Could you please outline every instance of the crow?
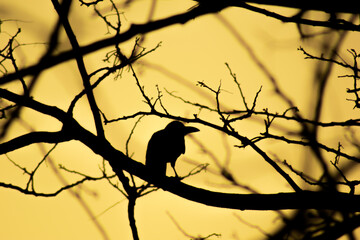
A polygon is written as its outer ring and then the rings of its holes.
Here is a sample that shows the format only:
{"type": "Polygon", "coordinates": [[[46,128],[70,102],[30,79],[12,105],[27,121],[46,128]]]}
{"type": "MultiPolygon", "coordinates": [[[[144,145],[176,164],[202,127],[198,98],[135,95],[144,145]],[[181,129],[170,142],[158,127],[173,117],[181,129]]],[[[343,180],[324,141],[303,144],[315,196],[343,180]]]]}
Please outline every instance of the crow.
{"type": "Polygon", "coordinates": [[[163,129],[154,133],[150,139],[148,143],[146,155],[146,166],[156,175],[166,175],[166,170],[167,164],[169,161],[175,173],[176,177],[179,177],[175,169],[175,164],[177,159],[181,154],[185,153],[185,143],[184,136],[190,133],[199,131],[199,129],[192,127],[187,127],[182,123],[178,121],[174,121],[170,123],[163,129]]]}

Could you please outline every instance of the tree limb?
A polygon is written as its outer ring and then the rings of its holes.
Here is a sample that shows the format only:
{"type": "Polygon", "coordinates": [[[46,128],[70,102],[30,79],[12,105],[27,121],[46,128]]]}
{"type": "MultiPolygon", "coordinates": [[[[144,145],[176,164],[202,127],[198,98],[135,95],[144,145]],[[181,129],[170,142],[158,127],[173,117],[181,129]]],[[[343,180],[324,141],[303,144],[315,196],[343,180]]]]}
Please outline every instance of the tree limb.
{"type": "Polygon", "coordinates": [[[294,0],[290,1],[286,0],[247,0],[244,2],[250,3],[254,3],[263,5],[267,5],[283,7],[294,8],[304,10],[316,10],[331,13],[335,12],[344,13],[359,13],[360,6],[360,2],[358,1],[349,0],[337,1],[317,0],[315,5],[313,0],[294,0]]]}
{"type": "Polygon", "coordinates": [[[1,143],[0,146],[0,155],[3,154],[22,148],[35,143],[57,143],[71,140],[69,136],[63,131],[60,131],[56,132],[32,132],[12,139],[7,142],[1,143]]]}
{"type": "MultiPolygon", "coordinates": [[[[124,170],[134,175],[163,189],[186,199],[207,205],[216,207],[246,210],[265,210],[288,209],[308,209],[312,208],[321,209],[330,209],[360,211],[360,206],[358,203],[360,200],[360,195],[351,195],[343,193],[331,192],[316,192],[306,191],[271,194],[243,194],[215,192],[191,186],[171,177],[162,176],[158,177],[154,177],[148,169],[142,164],[133,160],[120,151],[116,150],[106,139],[98,137],[82,127],[75,121],[75,120],[71,122],[72,138],[78,140],[87,146],[95,153],[101,156],[107,160],[116,174],[124,170]]],[[[46,139],[49,141],[54,141],[54,136],[61,133],[47,133],[40,132],[36,133],[31,133],[23,136],[13,141],[27,140],[20,144],[18,142],[18,146],[30,144],[31,136],[35,136],[38,141],[46,139]]],[[[58,116],[53,113],[54,109],[48,106],[27,98],[33,104],[26,104],[30,107],[38,106],[45,114],[44,108],[50,110],[52,115],[58,116]]],[[[6,143],[0,144],[0,153],[4,153],[10,150],[14,150],[16,147],[10,147],[11,141],[6,143]]],[[[55,108],[59,116],[60,112],[66,115],[62,110],[55,108]]],[[[0,96],[5,90],[0,89],[0,96]]],[[[1,187],[10,187],[2,184],[1,187]]],[[[60,136],[56,141],[61,140],[60,136]]],[[[25,97],[20,96],[20,100],[25,97]]]]}
{"type": "MultiPolygon", "coordinates": [[[[333,23],[326,21],[319,21],[283,16],[279,14],[247,4],[246,3],[252,3],[288,7],[309,10],[317,10],[327,12],[336,12],[359,13],[360,5],[359,1],[345,0],[345,3],[337,4],[339,2],[333,1],[329,2],[329,1],[322,0],[323,3],[315,4],[310,0],[302,1],[273,0],[269,1],[265,0],[254,0],[248,1],[228,0],[224,3],[213,6],[211,8],[201,7],[195,7],[188,11],[187,12],[161,19],[148,22],[144,24],[132,24],[128,30],[123,33],[101,40],[79,48],[79,53],[83,56],[112,45],[124,42],[140,34],[144,34],[176,24],[183,24],[197,17],[211,13],[216,13],[228,7],[240,7],[274,18],[278,19],[284,22],[293,22],[307,25],[320,26],[339,29],[345,28],[346,29],[356,31],[360,31],[360,26],[356,25],[351,25],[351,26],[338,23],[333,23]]],[[[19,70],[19,71],[7,74],[0,78],[0,84],[4,84],[28,75],[32,75],[37,74],[42,71],[69,60],[75,58],[76,52],[72,49],[49,58],[44,62],[41,65],[37,64],[19,70]]]]}

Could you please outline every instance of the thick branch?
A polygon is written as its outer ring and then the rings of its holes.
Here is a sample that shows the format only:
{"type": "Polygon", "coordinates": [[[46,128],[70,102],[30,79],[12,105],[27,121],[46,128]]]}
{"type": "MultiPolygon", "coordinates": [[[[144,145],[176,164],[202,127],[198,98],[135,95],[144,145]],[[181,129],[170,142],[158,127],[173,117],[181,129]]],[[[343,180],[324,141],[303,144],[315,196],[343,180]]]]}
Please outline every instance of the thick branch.
{"type": "Polygon", "coordinates": [[[295,8],[301,10],[316,10],[331,13],[360,13],[360,2],[351,0],[334,1],[322,0],[317,0],[315,4],[313,0],[290,0],[292,1],[286,0],[247,0],[244,2],[250,3],[254,3],[258,4],[284,7],[295,8]]]}
{"type": "MultiPolygon", "coordinates": [[[[129,158],[122,153],[111,146],[109,142],[96,136],[78,125],[72,128],[74,137],[86,145],[96,153],[107,159],[113,169],[116,173],[126,171],[137,176],[145,181],[150,182],[163,189],[186,199],[207,205],[216,207],[246,210],[265,210],[288,209],[309,209],[313,208],[320,209],[330,209],[343,210],[360,211],[360,206],[358,203],[360,200],[360,196],[334,192],[319,192],[301,191],[297,193],[257,194],[235,194],[216,192],[194,187],[183,183],[176,179],[169,177],[154,177],[144,165],[129,158]]],[[[5,152],[1,148],[0,152],[5,152]]]]}
{"type": "MultiPolygon", "coordinates": [[[[120,174],[124,170],[148,182],[152,183],[156,186],[186,199],[207,205],[216,207],[246,210],[244,209],[261,210],[290,209],[308,209],[312,208],[321,209],[330,209],[360,211],[360,195],[353,195],[336,192],[320,192],[300,191],[296,193],[260,194],[233,194],[210,191],[185,184],[176,179],[169,177],[154,177],[152,173],[142,164],[133,160],[114,148],[106,139],[97,136],[80,126],[74,119],[69,117],[65,112],[55,107],[48,106],[30,98],[17,95],[6,90],[0,88],[0,96],[14,102],[28,107],[40,112],[56,118],[64,123],[64,133],[68,134],[68,138],[63,137],[62,132],[52,133],[47,133],[43,132],[33,133],[14,139],[12,143],[23,142],[15,144],[19,147],[24,146],[28,143],[39,141],[46,141],[57,142],[61,140],[68,140],[72,139],[80,141],[95,153],[101,156],[109,162],[115,173],[120,174]]],[[[0,144],[0,154],[15,149],[10,142],[0,144]]]]}
{"type": "Polygon", "coordinates": [[[1,143],[0,146],[0,155],[25,147],[31,144],[38,143],[57,143],[66,141],[70,140],[70,138],[65,132],[61,131],[57,132],[33,132],[14,138],[7,142],[1,143]]]}
{"type": "MultiPolygon", "coordinates": [[[[231,0],[217,6],[209,8],[194,8],[190,11],[162,19],[153,21],[143,24],[132,24],[130,28],[125,32],[115,36],[98,41],[82,47],[79,50],[82,56],[91,53],[109,46],[127,41],[137,35],[152,32],[176,24],[183,24],[197,17],[211,13],[218,12],[225,8],[232,6],[245,8],[286,22],[300,22],[302,24],[308,24],[313,25],[320,24],[329,27],[333,26],[324,22],[313,21],[304,19],[287,17],[251,6],[237,0],[231,0]]],[[[295,1],[279,0],[251,0],[246,3],[253,3],[279,6],[309,10],[316,10],[328,12],[336,12],[359,13],[360,5],[359,1],[346,0],[341,2],[321,0],[321,3],[313,4],[313,1],[308,0],[304,1],[300,0],[295,1]],[[334,9],[337,11],[329,11],[334,9]]],[[[53,57],[49,57],[45,63],[44,61],[41,65],[36,64],[13,73],[8,74],[0,78],[0,84],[4,84],[28,75],[32,75],[37,74],[42,71],[69,60],[75,58],[75,51],[73,49],[61,53],[53,57]]]]}
{"type": "Polygon", "coordinates": [[[47,105],[39,102],[29,97],[19,95],[5,89],[0,88],[0,98],[3,98],[7,100],[15,103],[20,106],[24,106],[32,109],[38,112],[51,116],[64,123],[65,122],[69,119],[70,119],[68,115],[63,111],[60,109],[56,107],[47,105]]]}
{"type": "Polygon", "coordinates": [[[107,159],[115,172],[124,170],[139,177],[144,180],[150,182],[163,189],[186,199],[207,205],[217,207],[244,210],[266,210],[289,209],[330,209],[343,210],[360,211],[360,206],[358,203],[360,200],[360,196],[336,192],[321,192],[301,191],[297,193],[257,194],[235,194],[216,192],[194,187],[181,182],[171,177],[165,177],[155,178],[147,169],[144,165],[128,158],[122,153],[113,148],[108,142],[97,142],[95,135],[88,135],[85,143],[85,139],[81,141],[93,149],[97,153],[101,155],[107,159]],[[97,148],[91,147],[97,145],[97,148]]]}
{"type": "Polygon", "coordinates": [[[81,141],[96,153],[107,159],[115,172],[116,173],[124,170],[139,177],[145,181],[150,182],[163,189],[186,199],[207,205],[217,207],[244,210],[265,210],[288,209],[330,209],[343,210],[360,211],[360,206],[358,203],[360,200],[360,195],[352,195],[344,193],[334,192],[321,192],[301,191],[296,193],[258,194],[235,194],[216,192],[194,187],[181,182],[178,179],[170,177],[154,177],[152,173],[142,164],[131,159],[126,156],[121,152],[115,149],[106,141],[98,141],[98,138],[91,133],[81,134],[81,141]]]}

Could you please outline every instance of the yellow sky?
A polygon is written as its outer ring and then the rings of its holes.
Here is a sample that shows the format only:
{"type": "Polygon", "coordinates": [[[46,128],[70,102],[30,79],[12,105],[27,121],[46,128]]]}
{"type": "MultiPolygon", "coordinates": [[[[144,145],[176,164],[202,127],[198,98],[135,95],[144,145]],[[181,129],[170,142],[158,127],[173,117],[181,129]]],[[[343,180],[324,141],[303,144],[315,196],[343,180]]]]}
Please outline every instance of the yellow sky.
{"type": "MultiPolygon", "coordinates": [[[[243,109],[242,100],[225,64],[227,62],[240,81],[249,104],[261,86],[263,87],[258,102],[259,110],[267,107],[273,112],[286,110],[284,103],[276,96],[269,81],[253,62],[245,49],[216,16],[208,15],[181,25],[176,25],[148,34],[143,45],[149,50],[161,42],[161,47],[143,59],[143,65],[135,68],[147,94],[157,97],[156,83],[164,94],[164,103],[171,114],[189,116],[198,111],[165,94],[165,89],[191,101],[213,105],[209,99],[210,93],[195,86],[198,81],[203,81],[216,89],[221,81],[223,107],[243,109]],[[187,85],[157,70],[156,66],[161,66],[187,80],[187,85]]],[[[215,233],[221,234],[221,239],[258,239],[264,235],[237,220],[236,214],[269,232],[280,223],[275,213],[268,211],[238,211],[214,208],[191,202],[160,190],[138,200],[135,208],[138,230],[141,239],[187,239],[171,219],[170,214],[186,233],[194,236],[215,233]]],[[[301,42],[295,26],[239,9],[228,9],[221,12],[221,16],[234,26],[238,32],[279,82],[280,86],[307,115],[312,110],[308,98],[311,94],[313,62],[304,60],[297,48],[302,45],[317,53],[317,41],[301,42]]],[[[101,239],[101,235],[77,200],[68,191],[54,198],[26,196],[12,190],[0,188],[0,239],[12,240],[33,239],[85,239],[90,240],[101,239]]],[[[240,143],[204,126],[193,125],[201,130],[193,136],[214,152],[220,162],[224,162],[228,153],[230,158],[230,167],[238,181],[266,193],[292,190],[280,176],[258,156],[250,150],[240,150],[231,146],[240,143]]],[[[0,19],[19,19],[1,24],[1,39],[6,39],[6,34],[14,34],[19,26],[23,30],[19,38],[22,43],[42,43],[46,41],[56,20],[56,15],[50,1],[38,0],[27,1],[17,0],[2,0],[0,4],[0,19]]],[[[127,217],[127,200],[104,180],[97,183],[88,183],[76,189],[92,211],[110,239],[132,239],[127,217]],[[110,210],[103,212],[116,203],[110,210]]],[[[130,73],[124,72],[123,77],[115,81],[110,78],[103,82],[96,91],[96,97],[102,111],[111,119],[134,113],[139,109],[148,110],[130,73]]],[[[82,90],[82,84],[75,63],[71,62],[57,66],[43,73],[33,95],[37,100],[66,109],[75,94],[82,90]]],[[[190,178],[186,182],[195,186],[222,191],[243,191],[233,187],[223,185],[227,182],[212,172],[218,170],[214,162],[202,153],[193,140],[186,138],[187,152],[177,163],[178,172],[183,175],[195,167],[184,159],[190,159],[198,163],[209,163],[211,170],[190,178]]],[[[97,176],[102,173],[98,170],[103,160],[78,143],[71,142],[58,145],[51,156],[55,163],[64,165],[71,169],[97,176]]],[[[81,45],[109,36],[105,25],[91,14],[91,8],[81,7],[76,3],[71,14],[71,20],[81,45]]],[[[135,132],[130,145],[130,151],[137,161],[144,162],[147,143],[152,133],[166,126],[168,120],[155,117],[148,117],[143,119],[135,132]]],[[[334,74],[334,79],[330,84],[329,105],[325,106],[324,115],[330,119],[351,113],[351,103],[343,101],[349,82],[339,81],[334,74]]],[[[135,121],[113,123],[105,126],[106,134],[111,143],[124,152],[126,140],[135,121]]],[[[42,166],[36,182],[36,189],[41,192],[51,192],[62,186],[48,163],[42,166]]],[[[9,162],[6,156],[0,156],[0,181],[25,186],[26,177],[9,162]]],[[[31,170],[43,155],[37,146],[31,146],[22,150],[10,153],[8,157],[31,170]]],[[[302,167],[300,160],[305,155],[296,148],[284,148],[282,144],[259,144],[266,150],[290,161],[295,165],[302,167]]],[[[140,2],[126,11],[122,19],[125,28],[131,23],[144,23],[150,6],[145,0],[140,2]]],[[[24,119],[36,130],[57,130],[61,126],[55,121],[30,111],[24,111],[24,119]]],[[[191,7],[191,2],[163,0],[158,3],[154,19],[191,7]]],[[[26,46],[20,54],[19,66],[33,64],[47,48],[41,44],[26,46]]],[[[90,130],[94,128],[86,100],[82,100],[77,105],[75,115],[81,124],[90,130]]],[[[247,120],[237,125],[242,134],[252,137],[264,130],[263,121],[247,120]]],[[[108,48],[86,57],[87,68],[89,72],[106,65],[102,60],[108,48]]],[[[345,53],[345,48],[355,48],[358,35],[353,33],[348,38],[341,53],[345,53]]],[[[199,116],[218,123],[218,117],[203,110],[199,116]]],[[[28,131],[19,123],[13,130],[13,136],[28,131]]],[[[134,43],[133,39],[121,45],[126,52],[130,51],[134,43]]],[[[62,49],[68,49],[69,45],[64,34],[60,44],[62,49]]],[[[69,182],[77,179],[69,174],[63,174],[69,182]]],[[[337,143],[336,137],[327,140],[337,143]]]]}

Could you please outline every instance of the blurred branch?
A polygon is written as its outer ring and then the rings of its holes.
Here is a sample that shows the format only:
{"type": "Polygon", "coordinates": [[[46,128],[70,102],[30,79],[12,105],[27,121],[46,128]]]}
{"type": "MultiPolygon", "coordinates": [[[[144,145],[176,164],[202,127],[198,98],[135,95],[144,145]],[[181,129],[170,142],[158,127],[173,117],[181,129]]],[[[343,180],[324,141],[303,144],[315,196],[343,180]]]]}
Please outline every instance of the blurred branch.
{"type": "MultiPolygon", "coordinates": [[[[211,7],[201,7],[201,5],[193,8],[187,12],[165,18],[164,19],[154,20],[144,24],[132,24],[128,30],[118,35],[95,42],[78,48],[77,53],[74,49],[60,53],[48,59],[40,65],[39,64],[35,64],[26,68],[21,69],[17,72],[7,74],[0,78],[0,83],[4,84],[28,75],[34,75],[44,70],[74,58],[79,54],[83,56],[109,46],[124,42],[139,34],[144,34],[176,24],[183,24],[195,18],[206,14],[218,12],[228,7],[238,7],[243,8],[275,18],[285,22],[291,22],[309,25],[326,27],[336,29],[342,29],[347,30],[360,31],[360,26],[349,23],[343,22],[318,21],[302,19],[295,16],[291,17],[286,17],[279,14],[246,4],[246,3],[235,0],[227,0],[225,1],[219,1],[219,4],[211,4],[211,7]]],[[[342,4],[336,7],[334,12],[341,12],[341,8],[347,7],[350,12],[357,12],[359,8],[353,7],[359,3],[356,3],[352,1],[347,4],[348,5],[342,4]]],[[[295,1],[299,8],[306,6],[311,9],[315,6],[312,4],[306,4],[302,5],[301,1],[295,1]]],[[[316,6],[322,7],[325,12],[327,7],[330,4],[327,2],[316,6]]],[[[286,6],[290,4],[285,1],[279,1],[279,6],[286,6]]],[[[263,0],[262,4],[268,4],[275,5],[276,1],[272,3],[263,0]]]]}
{"type": "Polygon", "coordinates": [[[132,24],[128,30],[120,34],[91,43],[91,44],[80,47],[76,50],[74,49],[62,52],[45,62],[41,65],[35,64],[26,68],[21,69],[17,72],[7,74],[0,78],[0,84],[4,84],[12,81],[21,77],[29,75],[33,75],[54,66],[74,58],[78,55],[84,56],[88,54],[110,46],[118,44],[126,41],[140,34],[144,34],[176,24],[184,24],[189,21],[197,17],[202,15],[219,11],[227,6],[219,6],[215,9],[203,9],[195,8],[190,11],[162,19],[151,21],[147,23],[143,24],[132,24]]]}
{"type": "MultiPolygon", "coordinates": [[[[79,44],[68,19],[68,11],[64,11],[58,0],[52,0],[52,3],[59,17],[64,28],[68,38],[74,51],[75,59],[77,63],[78,69],[82,79],[84,88],[86,93],[89,105],[92,112],[97,133],[101,137],[105,138],[105,135],[99,111],[91,85],[90,81],[90,77],[86,69],[82,53],[81,53],[79,44]]],[[[71,3],[72,0],[65,0],[71,3]]]]}
{"type": "Polygon", "coordinates": [[[205,237],[201,237],[201,236],[196,237],[191,235],[186,232],[185,231],[175,219],[168,211],[167,214],[172,221],[178,229],[185,237],[190,238],[193,240],[204,240],[208,239],[213,236],[220,237],[221,237],[221,234],[213,233],[205,237]]]}
{"type": "Polygon", "coordinates": [[[271,239],[272,236],[260,227],[254,224],[250,223],[244,219],[238,214],[234,213],[233,215],[235,216],[238,221],[242,223],[251,228],[258,230],[261,234],[265,236],[269,239],[271,239]]]}
{"type": "MultiPolygon", "coordinates": [[[[70,184],[58,173],[59,169],[50,161],[51,167],[65,186],[52,193],[41,193],[34,190],[34,175],[53,149],[43,153],[43,157],[31,172],[8,157],[10,162],[30,177],[25,188],[0,181],[0,187],[11,189],[29,195],[47,197],[55,196],[67,189],[78,199],[91,218],[95,219],[94,215],[78,193],[70,189],[87,181],[105,180],[128,199],[128,217],[134,240],[139,239],[135,218],[135,205],[137,199],[160,188],[188,200],[215,207],[245,210],[266,210],[295,209],[303,213],[308,213],[307,209],[315,209],[316,218],[322,220],[318,227],[310,230],[303,236],[328,236],[322,231],[328,227],[333,236],[342,235],[360,225],[356,212],[360,212],[360,195],[355,194],[355,187],[360,184],[360,180],[350,180],[343,169],[338,165],[340,157],[359,162],[359,157],[344,153],[339,142],[337,149],[319,142],[317,138],[317,128],[325,127],[360,126],[360,119],[347,119],[341,122],[321,122],[320,118],[326,87],[333,63],[352,70],[352,75],[344,75],[353,79],[353,88],[347,91],[355,95],[355,108],[360,104],[358,80],[358,63],[359,54],[353,49],[349,50],[355,63],[351,64],[334,59],[345,35],[342,31],[336,44],[331,48],[324,44],[322,49],[331,54],[329,58],[313,56],[303,49],[299,48],[307,58],[325,62],[325,68],[316,68],[316,89],[314,118],[308,119],[303,117],[289,93],[280,88],[280,84],[269,69],[231,23],[226,18],[219,14],[217,18],[246,50],[251,59],[270,82],[275,93],[288,105],[282,114],[272,112],[266,108],[259,110],[257,104],[262,88],[257,91],[250,105],[242,88],[230,66],[226,64],[233,82],[237,88],[243,111],[222,106],[222,94],[224,90],[220,82],[216,88],[203,81],[197,83],[210,97],[214,106],[190,101],[166,90],[167,94],[199,110],[190,117],[174,115],[164,106],[162,89],[156,86],[157,94],[154,98],[146,91],[134,68],[135,61],[156,49],[160,44],[148,52],[140,44],[144,38],[136,38],[130,56],[125,56],[119,45],[140,34],[146,34],[176,24],[183,24],[197,17],[211,13],[217,13],[228,7],[237,7],[268,16],[286,22],[325,27],[329,29],[360,31],[360,26],[355,23],[355,14],[346,19],[336,13],[359,4],[346,0],[341,5],[325,2],[316,7],[310,0],[300,1],[266,0],[243,1],[234,0],[212,1],[197,0],[195,6],[186,12],[157,20],[153,20],[156,2],[152,1],[147,24],[130,24],[129,28],[122,32],[119,10],[114,2],[110,0],[112,10],[116,19],[112,22],[96,8],[97,1],[80,1],[83,5],[94,6],[95,14],[105,22],[109,32],[115,31],[115,35],[84,46],[80,46],[70,24],[68,16],[72,0],[64,0],[61,5],[58,0],[51,0],[60,18],[51,37],[49,50],[37,63],[27,68],[19,69],[15,61],[13,41],[18,33],[11,37],[7,46],[10,51],[7,56],[2,49],[0,56],[11,61],[15,70],[12,74],[5,71],[0,83],[4,84],[19,80],[25,94],[21,95],[4,88],[0,89],[0,97],[14,103],[0,109],[3,119],[10,110],[16,112],[9,122],[19,115],[20,108],[25,107],[56,119],[62,124],[62,129],[56,132],[36,131],[32,128],[29,133],[15,137],[0,144],[0,155],[38,143],[58,143],[72,140],[80,142],[86,147],[104,159],[100,177],[93,177],[83,173],[60,166],[61,170],[76,175],[82,179],[70,184]],[[250,148],[279,174],[294,191],[283,193],[261,194],[244,185],[253,194],[244,194],[217,192],[195,187],[180,181],[200,172],[208,165],[199,165],[184,177],[178,178],[155,175],[141,163],[133,159],[129,149],[129,144],[135,129],[141,118],[150,115],[197,124],[235,139],[239,144],[234,147],[250,148]],[[75,58],[82,80],[84,89],[74,97],[67,111],[40,102],[31,97],[30,91],[39,75],[46,69],[75,58]],[[150,109],[114,119],[108,120],[95,101],[94,90],[103,80],[113,73],[117,73],[115,78],[120,76],[125,65],[129,67],[144,103],[150,109]],[[318,180],[295,169],[285,161],[281,162],[263,149],[260,141],[269,139],[310,149],[322,167],[322,175],[318,180]],[[127,139],[124,152],[115,149],[105,137],[101,115],[104,119],[104,124],[138,117],[127,139]],[[92,112],[97,134],[93,133],[79,124],[72,115],[75,105],[85,94],[92,112]],[[84,61],[86,55],[111,46],[115,48],[106,55],[105,61],[113,65],[109,67],[100,68],[91,73],[87,72],[84,61]],[[247,137],[245,131],[236,130],[241,120],[253,119],[254,115],[265,122],[265,132],[251,138],[247,137]],[[302,128],[299,132],[288,131],[286,135],[269,133],[274,129],[274,122],[280,120],[291,121],[302,128]],[[249,2],[258,4],[283,6],[300,9],[298,13],[289,16],[248,4],[249,2]],[[61,23],[71,44],[71,50],[52,55],[57,45],[61,23]],[[300,176],[301,180],[321,188],[316,191],[306,191],[301,189],[295,181],[285,170],[300,176]],[[306,19],[304,13],[310,10],[318,10],[330,14],[327,20],[306,19]],[[209,111],[216,119],[213,123],[210,118],[199,116],[202,109],[209,111]],[[333,167],[329,171],[329,162],[324,156],[325,151],[330,152],[334,162],[330,161],[333,167]],[[107,175],[104,161],[108,162],[115,174],[107,175]],[[349,193],[341,192],[336,188],[340,185],[350,187],[349,193]],[[33,75],[32,82],[27,87],[24,76],[33,75]],[[348,225],[344,225],[336,219],[339,215],[348,225]],[[331,174],[333,169],[337,171],[338,179],[331,174]],[[96,75],[97,79],[91,83],[90,79],[96,75]],[[146,181],[139,184],[139,179],[146,181]],[[288,168],[283,170],[282,164],[288,168]]],[[[228,147],[223,166],[212,152],[199,142],[202,151],[212,158],[219,169],[222,176],[234,185],[243,186],[235,180],[234,171],[229,170],[230,152],[228,147]]],[[[185,236],[197,239],[206,239],[219,235],[214,233],[204,237],[194,237],[184,232],[172,217],[171,218],[185,236]]],[[[93,220],[106,239],[106,234],[97,220],[93,220]]],[[[162,68],[163,72],[183,81],[183,79],[162,68]]],[[[359,8],[350,8],[347,12],[359,14],[359,8]]],[[[354,138],[352,142],[354,147],[359,147],[359,142],[354,138]]],[[[2,130],[3,137],[8,128],[2,130]]],[[[290,220],[297,220],[296,215],[290,220]]]]}
{"type": "MultiPolygon", "coordinates": [[[[37,64],[39,66],[43,65],[48,61],[58,45],[58,40],[60,29],[61,23],[59,19],[54,27],[50,36],[48,44],[48,49],[39,60],[37,64]]],[[[18,119],[22,111],[22,106],[20,105],[12,110],[9,115],[11,116],[3,123],[2,130],[0,133],[0,138],[4,138],[8,132],[13,123],[18,119]]],[[[23,90],[23,96],[30,97],[32,90],[37,82],[39,76],[41,71],[34,73],[27,85],[24,79],[25,76],[19,76],[18,78],[22,84],[23,90]]],[[[4,56],[4,60],[11,58],[10,59],[15,69],[15,74],[21,71],[17,66],[15,57],[13,53],[16,48],[23,44],[19,44],[13,47],[12,42],[14,41],[17,34],[21,32],[19,28],[15,36],[10,39],[8,45],[3,50],[8,49],[8,53],[6,57],[4,56]]],[[[70,1],[64,1],[61,5],[63,12],[67,14],[70,8],[70,1]]],[[[7,74],[7,70],[4,75],[5,77],[7,74]]],[[[1,19],[0,24],[3,22],[1,19]]]]}
{"type": "Polygon", "coordinates": [[[335,239],[339,238],[344,235],[349,234],[351,234],[355,229],[359,227],[360,223],[360,215],[355,215],[351,217],[349,217],[349,218],[337,223],[326,229],[326,231],[321,231],[321,233],[316,236],[311,238],[311,239],[316,240],[331,239],[335,239]]]}

